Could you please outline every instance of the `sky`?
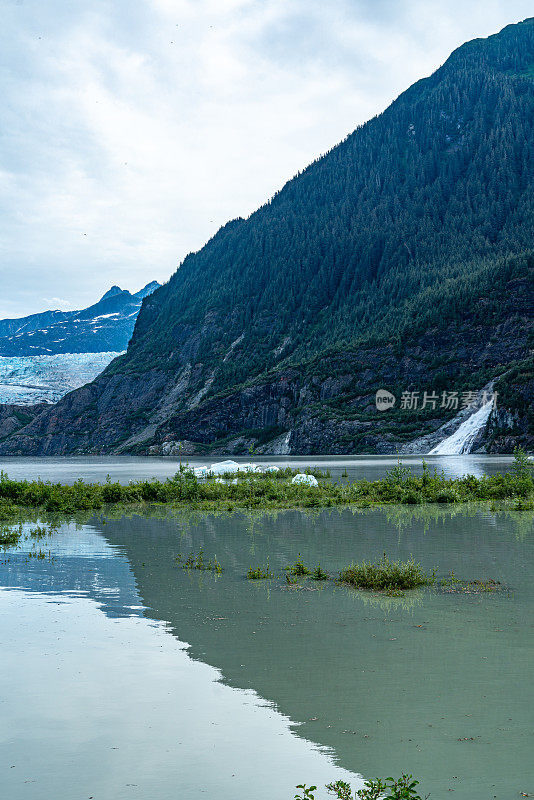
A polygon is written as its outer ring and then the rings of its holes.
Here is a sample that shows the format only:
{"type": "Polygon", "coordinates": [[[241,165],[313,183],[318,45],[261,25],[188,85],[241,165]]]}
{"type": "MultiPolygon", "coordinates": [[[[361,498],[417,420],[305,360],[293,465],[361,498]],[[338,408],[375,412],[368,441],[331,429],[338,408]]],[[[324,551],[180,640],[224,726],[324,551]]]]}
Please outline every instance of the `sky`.
{"type": "Polygon", "coordinates": [[[51,308],[84,308],[114,284],[135,291],[151,280],[167,281],[187,253],[198,249],[229,219],[250,214],[298,171],[384,108],[414,81],[431,73],[464,41],[488,35],[534,14],[531,0],[327,0],[45,0],[0,0],[0,318],[21,316],[51,308]]]}

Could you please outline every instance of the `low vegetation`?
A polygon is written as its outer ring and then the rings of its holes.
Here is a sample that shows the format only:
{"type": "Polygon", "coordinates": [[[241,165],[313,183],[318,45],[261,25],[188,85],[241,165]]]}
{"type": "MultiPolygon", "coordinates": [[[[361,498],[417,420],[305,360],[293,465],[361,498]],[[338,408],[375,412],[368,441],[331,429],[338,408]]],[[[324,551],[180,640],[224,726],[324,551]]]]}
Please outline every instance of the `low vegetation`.
{"type": "MultiPolygon", "coordinates": [[[[422,800],[418,790],[419,782],[410,774],[403,774],[396,780],[390,777],[383,779],[368,780],[364,782],[364,787],[353,792],[350,784],[342,780],[327,784],[325,788],[339,800],[422,800]]],[[[294,795],[294,800],[315,800],[315,793],[317,786],[302,784],[295,787],[303,792],[294,795]]]]}
{"type": "Polygon", "coordinates": [[[284,569],[291,575],[297,577],[306,576],[310,574],[310,569],[304,565],[300,552],[296,561],[291,565],[284,569]]]}
{"type": "MultiPolygon", "coordinates": [[[[377,562],[364,562],[360,564],[352,564],[340,571],[337,581],[357,588],[375,592],[399,593],[425,585],[436,583],[435,569],[430,576],[426,575],[420,564],[416,563],[412,558],[405,562],[390,561],[385,553],[377,562]]],[[[317,581],[326,581],[331,579],[331,575],[322,568],[320,564],[311,569],[306,565],[299,553],[296,561],[285,568],[285,581],[289,586],[300,585],[299,580],[304,579],[309,579],[317,581]]],[[[268,559],[266,566],[251,566],[248,571],[246,577],[251,580],[268,579],[276,577],[270,568],[268,559]]],[[[457,586],[447,579],[442,584],[449,586],[457,586]]]]}
{"type": "Polygon", "coordinates": [[[438,581],[438,585],[444,592],[451,593],[464,593],[469,594],[492,593],[508,591],[508,587],[504,586],[501,582],[493,578],[464,580],[459,578],[451,571],[447,577],[438,581]]]}
{"type": "Polygon", "coordinates": [[[363,562],[359,564],[353,564],[340,571],[340,582],[359,588],[374,591],[403,591],[434,583],[435,575],[427,576],[423,570],[420,564],[416,563],[412,558],[405,562],[397,561],[390,561],[385,553],[377,562],[363,562]]]}
{"type": "Polygon", "coordinates": [[[125,485],[108,480],[104,483],[89,483],[79,480],[70,485],[41,481],[12,481],[4,472],[0,473],[0,522],[10,521],[23,509],[37,509],[41,511],[69,513],[95,510],[113,505],[127,506],[142,503],[163,503],[178,508],[233,510],[237,508],[260,509],[291,508],[314,508],[350,505],[398,504],[415,505],[422,503],[446,504],[488,500],[514,500],[518,510],[530,508],[534,497],[534,482],[531,465],[524,453],[517,451],[513,469],[507,473],[478,477],[467,475],[460,478],[448,478],[435,469],[432,473],[426,464],[420,476],[400,464],[382,479],[373,481],[361,480],[346,482],[333,480],[326,472],[310,471],[319,481],[318,487],[290,482],[296,471],[288,469],[273,473],[239,473],[219,482],[212,478],[198,479],[189,467],[181,466],[175,476],[164,481],[154,480],[135,481],[125,485]]]}
{"type": "Polygon", "coordinates": [[[322,581],[328,580],[330,576],[321,566],[319,563],[311,572],[311,577],[313,580],[322,581]]]}
{"type": "Polygon", "coordinates": [[[20,529],[14,528],[8,526],[2,525],[0,528],[0,546],[12,546],[18,544],[21,537],[22,533],[20,529]]]}
{"type": "Polygon", "coordinates": [[[266,565],[264,566],[249,567],[247,574],[247,579],[252,580],[257,580],[270,579],[274,577],[274,574],[271,572],[268,559],[266,565]]]}
{"type": "Polygon", "coordinates": [[[202,547],[197,554],[191,552],[186,559],[180,554],[175,558],[175,560],[181,568],[189,570],[210,571],[218,574],[222,574],[222,568],[216,556],[210,558],[206,561],[204,557],[204,552],[202,547]]]}

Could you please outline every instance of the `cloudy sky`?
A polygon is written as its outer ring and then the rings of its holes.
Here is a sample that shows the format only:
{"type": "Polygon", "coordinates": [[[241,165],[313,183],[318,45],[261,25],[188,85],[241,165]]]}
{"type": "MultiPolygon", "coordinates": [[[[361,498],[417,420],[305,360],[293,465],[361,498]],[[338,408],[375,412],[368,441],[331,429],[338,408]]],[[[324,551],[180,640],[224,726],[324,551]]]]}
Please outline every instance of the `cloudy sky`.
{"type": "Polygon", "coordinates": [[[0,201],[0,317],[17,316],[50,308],[78,308],[88,305],[115,283],[135,291],[151,279],[166,280],[189,251],[197,249],[228,219],[249,214],[300,169],[349,133],[355,126],[385,108],[403,89],[441,64],[455,47],[474,37],[485,36],[533,14],[531,0],[318,0],[1,0],[0,201]]]}

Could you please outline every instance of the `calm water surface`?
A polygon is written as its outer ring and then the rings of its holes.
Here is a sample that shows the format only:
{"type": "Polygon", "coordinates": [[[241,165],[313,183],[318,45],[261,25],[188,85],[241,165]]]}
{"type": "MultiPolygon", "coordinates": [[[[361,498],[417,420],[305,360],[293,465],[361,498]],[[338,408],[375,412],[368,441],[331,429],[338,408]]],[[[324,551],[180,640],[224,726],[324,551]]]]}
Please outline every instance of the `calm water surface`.
{"type": "MultiPolygon", "coordinates": [[[[13,479],[41,479],[67,483],[71,483],[80,478],[86,481],[104,481],[108,474],[115,480],[125,483],[130,481],[155,477],[161,480],[174,475],[179,467],[179,461],[176,457],[80,456],[76,457],[45,457],[36,459],[28,457],[0,457],[0,468],[13,479]]],[[[231,457],[238,462],[254,462],[302,469],[311,466],[330,471],[333,477],[347,476],[352,479],[367,479],[372,480],[383,477],[386,472],[399,464],[396,456],[267,456],[231,457]]],[[[424,456],[426,463],[433,469],[443,470],[447,477],[461,476],[468,473],[477,476],[507,471],[513,462],[512,456],[476,455],[457,455],[453,456],[424,456]]],[[[411,467],[417,474],[422,471],[423,456],[402,456],[402,465],[411,467]]],[[[209,458],[191,457],[186,460],[192,466],[207,465],[224,460],[225,456],[213,456],[209,458]]]]}
{"type": "Polygon", "coordinates": [[[460,510],[430,507],[335,512],[220,515],[149,513],[113,519],[100,517],[63,525],[55,534],[34,544],[29,540],[3,554],[0,566],[0,785],[9,800],[148,798],[155,800],[208,797],[230,800],[293,798],[296,782],[319,783],[341,776],[359,786],[360,778],[411,771],[421,779],[424,792],[470,800],[515,798],[534,792],[534,527],[532,515],[519,512],[491,512],[480,506],[460,510]],[[305,562],[334,571],[352,560],[377,557],[385,550],[393,557],[415,556],[428,570],[436,564],[440,574],[499,579],[508,589],[498,594],[459,595],[423,590],[395,599],[312,583],[290,590],[281,578],[252,584],[243,577],[249,566],[267,561],[278,575],[300,552],[305,562]],[[178,570],[174,557],[203,547],[207,557],[216,554],[224,569],[222,576],[178,570]],[[30,551],[43,549],[46,559],[27,558],[30,551]]]}

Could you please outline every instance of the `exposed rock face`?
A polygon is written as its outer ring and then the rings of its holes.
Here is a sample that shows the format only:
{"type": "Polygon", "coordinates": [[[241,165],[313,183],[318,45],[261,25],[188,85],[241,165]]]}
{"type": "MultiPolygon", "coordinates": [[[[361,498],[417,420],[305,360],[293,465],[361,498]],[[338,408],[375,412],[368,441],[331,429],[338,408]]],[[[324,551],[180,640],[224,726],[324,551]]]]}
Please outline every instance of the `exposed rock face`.
{"type": "MultiPolygon", "coordinates": [[[[487,381],[488,373],[499,377],[510,363],[520,362],[528,351],[534,287],[530,272],[524,281],[511,281],[502,300],[503,322],[472,325],[472,311],[452,330],[428,330],[404,346],[400,355],[396,345],[357,348],[316,361],[303,369],[289,368],[255,384],[215,396],[208,396],[192,408],[190,403],[206,380],[202,365],[186,365],[177,375],[155,369],[139,374],[103,374],[94,382],[70,394],[54,407],[49,407],[0,445],[0,453],[40,454],[131,452],[187,456],[199,452],[246,454],[251,446],[265,454],[295,454],[428,452],[437,442],[446,437],[463,418],[452,421],[457,411],[440,409],[402,410],[398,405],[403,391],[424,391],[431,388],[439,360],[443,389],[459,391],[493,389],[493,381],[487,381]],[[388,388],[398,399],[392,411],[378,412],[374,401],[377,388],[388,388]]],[[[512,412],[499,400],[488,431],[487,443],[478,442],[476,448],[486,445],[493,452],[511,452],[516,444],[532,447],[527,416],[534,400],[534,379],[521,384],[522,405],[512,412]]],[[[510,397],[518,398],[512,386],[510,397]]]]}
{"type": "Polygon", "coordinates": [[[10,436],[26,426],[41,413],[48,408],[48,404],[40,404],[32,406],[28,406],[9,404],[4,405],[0,405],[0,443],[10,436]]]}
{"type": "Polygon", "coordinates": [[[530,358],[525,364],[524,372],[514,370],[497,383],[497,388],[503,387],[503,403],[497,407],[490,417],[488,428],[487,447],[490,452],[501,453],[511,453],[518,444],[530,453],[534,453],[534,359],[530,358]],[[505,386],[508,379],[509,385],[505,386]]]}

